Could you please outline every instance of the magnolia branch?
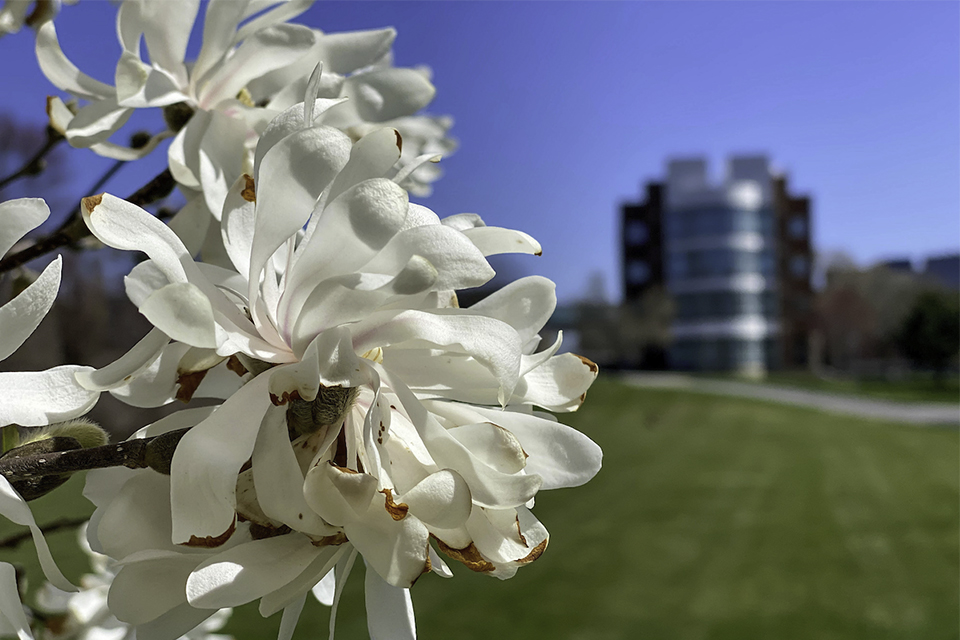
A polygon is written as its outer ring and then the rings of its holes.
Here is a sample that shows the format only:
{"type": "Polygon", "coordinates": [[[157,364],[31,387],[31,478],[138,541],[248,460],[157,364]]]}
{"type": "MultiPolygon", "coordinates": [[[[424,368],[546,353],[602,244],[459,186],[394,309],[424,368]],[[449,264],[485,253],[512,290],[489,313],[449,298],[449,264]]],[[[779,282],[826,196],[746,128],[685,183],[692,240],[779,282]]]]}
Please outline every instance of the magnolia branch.
{"type": "Polygon", "coordinates": [[[51,476],[63,476],[80,471],[122,466],[133,469],[151,468],[161,473],[169,474],[172,457],[180,440],[189,429],[180,429],[150,438],[134,439],[107,445],[82,449],[76,448],[51,452],[17,456],[15,448],[0,458],[0,474],[16,488],[19,483],[34,486],[42,479],[51,476]]]}
{"type": "Polygon", "coordinates": [[[48,126],[46,130],[46,143],[32,157],[27,160],[21,168],[12,174],[0,180],[0,191],[21,177],[38,175],[46,166],[44,158],[59,143],[65,139],[64,136],[52,128],[48,126]]]}
{"type": "MultiPolygon", "coordinates": [[[[89,520],[88,516],[80,518],[62,518],[42,526],[41,531],[45,535],[66,529],[78,528],[89,520]]],[[[28,530],[0,539],[0,549],[13,549],[32,537],[32,533],[28,530]]]]}
{"type": "MultiPolygon", "coordinates": [[[[78,210],[61,227],[51,234],[39,240],[32,245],[0,259],[0,273],[11,270],[59,248],[71,245],[91,234],[78,210]]],[[[171,172],[167,168],[125,200],[131,203],[142,207],[167,197],[173,190],[175,183],[171,172]]],[[[116,164],[108,173],[107,178],[120,167],[116,164]]],[[[102,177],[100,183],[105,181],[102,177]]]]}

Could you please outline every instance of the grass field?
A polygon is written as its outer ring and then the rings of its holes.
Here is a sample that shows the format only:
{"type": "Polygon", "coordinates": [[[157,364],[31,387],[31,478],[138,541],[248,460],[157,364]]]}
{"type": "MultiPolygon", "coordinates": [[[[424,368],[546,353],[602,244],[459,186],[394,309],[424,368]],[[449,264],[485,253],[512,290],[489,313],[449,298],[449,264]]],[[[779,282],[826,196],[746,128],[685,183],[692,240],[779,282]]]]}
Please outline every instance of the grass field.
{"type": "MultiPolygon", "coordinates": [[[[585,487],[540,494],[535,511],[553,534],[546,554],[506,583],[454,566],[454,580],[425,575],[412,590],[422,640],[495,638],[499,640],[562,639],[744,640],[751,639],[957,639],[960,622],[958,582],[958,484],[960,453],[957,431],[926,429],[834,416],[797,408],[674,391],[632,389],[601,379],[591,391],[584,409],[565,420],[592,436],[605,450],[604,469],[585,487]]],[[[361,568],[357,569],[345,594],[336,636],[342,640],[365,638],[361,568]]],[[[274,638],[280,615],[264,621],[250,605],[237,611],[226,630],[240,638],[274,638]]],[[[35,503],[40,522],[52,520],[60,507],[79,512],[85,508],[73,480],[67,489],[35,503]]],[[[302,640],[325,638],[328,611],[309,599],[295,637],[302,640]]],[[[74,535],[64,532],[49,537],[70,578],[80,572],[79,560],[67,551],[74,535]]],[[[20,556],[34,568],[28,543],[20,556]]]]}

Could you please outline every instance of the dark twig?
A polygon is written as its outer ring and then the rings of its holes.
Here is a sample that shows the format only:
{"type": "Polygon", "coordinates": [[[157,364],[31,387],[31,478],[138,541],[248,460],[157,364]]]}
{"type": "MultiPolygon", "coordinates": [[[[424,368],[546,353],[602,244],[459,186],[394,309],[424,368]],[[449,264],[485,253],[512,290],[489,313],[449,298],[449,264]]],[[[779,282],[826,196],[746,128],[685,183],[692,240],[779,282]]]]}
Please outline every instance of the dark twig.
{"type": "MultiPolygon", "coordinates": [[[[55,232],[39,240],[29,247],[0,259],[0,273],[6,272],[22,265],[29,261],[62,247],[71,245],[91,234],[79,212],[79,206],[76,212],[55,232]]],[[[141,207],[166,197],[172,192],[176,182],[167,168],[129,197],[127,201],[141,207]]],[[[118,168],[115,164],[108,173],[115,172],[118,168]]]]}
{"type": "Polygon", "coordinates": [[[65,139],[63,135],[57,132],[50,127],[47,127],[46,134],[46,142],[21,168],[12,174],[0,180],[0,191],[16,180],[22,177],[31,176],[39,174],[45,167],[44,157],[58,144],[65,139]]]}
{"type": "MultiPolygon", "coordinates": [[[[87,522],[89,518],[84,517],[82,518],[62,518],[40,527],[42,532],[46,535],[52,533],[65,529],[77,528],[87,522]]],[[[0,549],[13,549],[32,537],[31,531],[27,530],[0,540],[0,549]]]]}
{"type": "Polygon", "coordinates": [[[181,429],[150,438],[134,439],[104,446],[20,456],[12,456],[10,452],[0,460],[0,474],[12,483],[34,479],[39,477],[66,474],[87,470],[123,466],[131,469],[150,468],[169,474],[169,466],[178,442],[189,429],[181,429]]]}

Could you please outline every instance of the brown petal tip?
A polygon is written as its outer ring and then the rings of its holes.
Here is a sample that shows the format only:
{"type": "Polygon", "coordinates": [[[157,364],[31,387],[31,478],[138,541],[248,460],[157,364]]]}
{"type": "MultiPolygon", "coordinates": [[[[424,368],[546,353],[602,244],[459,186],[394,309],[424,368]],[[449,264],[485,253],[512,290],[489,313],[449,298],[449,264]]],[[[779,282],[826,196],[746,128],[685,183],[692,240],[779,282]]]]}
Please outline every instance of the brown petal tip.
{"type": "Polygon", "coordinates": [[[449,557],[460,562],[473,571],[485,573],[495,571],[495,566],[481,555],[472,541],[467,547],[461,549],[457,549],[450,547],[434,536],[439,550],[449,557]]]}
{"type": "Polygon", "coordinates": [[[217,536],[208,536],[200,537],[192,535],[187,543],[183,543],[183,546],[203,548],[215,548],[224,544],[232,535],[236,529],[236,519],[223,534],[217,536]]]}
{"type": "Polygon", "coordinates": [[[591,373],[598,374],[599,368],[597,364],[585,357],[578,355],[576,356],[590,369],[591,373]]]}
{"type": "Polygon", "coordinates": [[[398,148],[398,151],[402,153],[402,139],[401,135],[399,131],[395,130],[396,138],[396,144],[398,148]]]}
{"type": "Polygon", "coordinates": [[[101,204],[103,196],[103,194],[86,197],[82,199],[82,203],[87,213],[91,214],[95,208],[101,204]]]}
{"type": "Polygon", "coordinates": [[[207,374],[208,370],[195,371],[197,372],[179,374],[177,381],[178,387],[176,394],[176,399],[184,403],[188,403],[192,398],[204,378],[207,374]]]}
{"type": "Polygon", "coordinates": [[[245,188],[241,192],[241,197],[248,202],[256,203],[255,187],[254,182],[254,178],[247,174],[244,174],[245,188]]]}
{"type": "Polygon", "coordinates": [[[545,539],[533,549],[530,554],[517,561],[520,564],[528,564],[538,559],[542,555],[546,548],[548,543],[548,539],[545,539]]]}
{"type": "Polygon", "coordinates": [[[243,365],[239,359],[236,355],[231,355],[228,359],[226,365],[227,369],[235,373],[239,376],[245,375],[248,371],[243,365]]]}
{"type": "Polygon", "coordinates": [[[395,521],[399,521],[405,518],[409,510],[409,506],[404,503],[395,503],[392,496],[392,491],[389,489],[384,489],[379,492],[385,494],[385,509],[395,521]]]}

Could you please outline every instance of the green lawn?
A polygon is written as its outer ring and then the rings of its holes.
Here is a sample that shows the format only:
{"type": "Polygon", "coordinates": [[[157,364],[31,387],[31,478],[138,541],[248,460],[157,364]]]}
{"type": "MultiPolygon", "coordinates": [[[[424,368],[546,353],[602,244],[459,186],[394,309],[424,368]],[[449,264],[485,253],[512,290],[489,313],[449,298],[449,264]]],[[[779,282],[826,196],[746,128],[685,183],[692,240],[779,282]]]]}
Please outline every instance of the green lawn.
{"type": "MultiPolygon", "coordinates": [[[[678,640],[958,638],[958,575],[958,484],[960,453],[957,431],[926,429],[833,416],[799,408],[673,391],[632,389],[601,378],[590,393],[584,409],[566,420],[590,435],[605,449],[604,470],[585,487],[540,494],[535,511],[553,534],[546,554],[505,583],[450,564],[457,575],[452,581],[426,574],[413,589],[421,640],[472,639],[629,639],[678,640]]],[[[365,638],[361,567],[346,590],[336,636],[342,640],[365,638]]],[[[238,611],[226,630],[242,638],[274,638],[280,615],[264,621],[250,605],[238,611]]],[[[326,637],[327,610],[309,599],[295,637],[304,640],[326,637]]],[[[61,558],[71,534],[49,536],[61,558]]],[[[37,504],[40,522],[54,518],[49,505],[37,504]]],[[[59,495],[61,501],[76,500],[76,487],[59,495]]],[[[74,577],[78,568],[67,565],[67,574],[74,577]]]]}
{"type": "MultiPolygon", "coordinates": [[[[745,381],[802,388],[811,390],[861,396],[899,402],[943,402],[960,403],[960,379],[956,376],[949,376],[937,381],[931,374],[914,374],[903,380],[895,381],[876,378],[842,378],[836,377],[824,378],[816,376],[808,372],[771,372],[760,381],[731,375],[722,377],[745,381]]],[[[717,374],[702,374],[706,377],[717,377],[717,374]]]]}

